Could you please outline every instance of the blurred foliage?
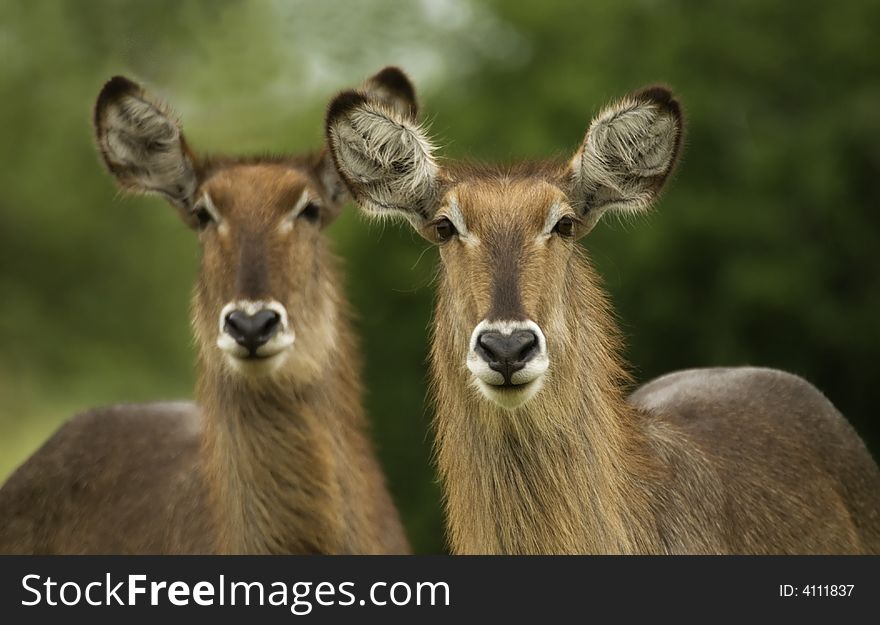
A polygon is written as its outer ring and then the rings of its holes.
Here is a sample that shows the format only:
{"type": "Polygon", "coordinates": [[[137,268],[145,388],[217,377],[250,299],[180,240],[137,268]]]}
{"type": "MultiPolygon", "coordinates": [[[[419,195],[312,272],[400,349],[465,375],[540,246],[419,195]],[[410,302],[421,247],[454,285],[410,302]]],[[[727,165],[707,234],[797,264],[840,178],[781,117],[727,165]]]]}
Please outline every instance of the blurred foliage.
{"type": "MultiPolygon", "coordinates": [[[[94,1],[8,0],[0,6],[0,477],[5,476],[74,411],[98,404],[191,396],[195,376],[187,304],[199,257],[195,238],[159,198],[121,198],[95,157],[89,122],[90,107],[104,79],[117,72],[140,78],[176,106],[195,149],[216,152],[302,151],[320,146],[323,105],[334,91],[356,83],[385,64],[399,64],[413,76],[445,156],[500,160],[571,154],[599,106],[646,83],[673,84],[685,105],[689,122],[686,152],[677,176],[653,216],[623,226],[608,221],[584,241],[605,279],[629,341],[628,357],[640,382],[675,368],[751,364],[784,368],[812,380],[849,418],[877,453],[880,431],[871,404],[880,347],[880,223],[877,180],[880,169],[880,57],[876,52],[880,1],[850,0],[846,3],[691,0],[489,2],[454,0],[343,2],[94,1]]],[[[425,360],[435,252],[406,228],[370,226],[349,210],[329,231],[348,268],[348,293],[356,308],[366,361],[367,405],[384,465],[414,544],[421,553],[443,549],[439,493],[431,467],[425,360]]]]}

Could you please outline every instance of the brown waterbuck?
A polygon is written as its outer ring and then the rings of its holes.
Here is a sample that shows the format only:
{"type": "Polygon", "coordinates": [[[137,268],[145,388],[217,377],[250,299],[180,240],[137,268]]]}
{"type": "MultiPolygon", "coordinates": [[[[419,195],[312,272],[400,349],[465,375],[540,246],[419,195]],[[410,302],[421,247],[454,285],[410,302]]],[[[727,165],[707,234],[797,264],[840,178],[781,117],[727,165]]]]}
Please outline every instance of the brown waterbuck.
{"type": "Polygon", "coordinates": [[[814,387],[792,374],[761,368],[697,369],[673,373],[652,381],[626,399],[629,378],[621,362],[618,332],[598,279],[577,240],[590,231],[604,213],[637,214],[649,209],[671,172],[681,149],[683,120],[679,105],[667,88],[653,87],[637,92],[600,112],[571,160],[507,166],[440,164],[424,128],[380,102],[355,91],[340,94],[328,107],[327,139],[338,170],[363,210],[370,215],[401,215],[424,237],[439,246],[440,265],[431,352],[437,459],[445,493],[449,540],[455,553],[880,553],[880,472],[860,439],[834,406],[814,387]]]}
{"type": "MultiPolygon", "coordinates": [[[[123,189],[163,195],[198,234],[201,245],[201,266],[193,300],[193,321],[199,356],[198,402],[118,406],[88,411],[70,421],[13,474],[0,492],[0,552],[57,553],[408,553],[409,547],[366,430],[360,395],[359,356],[336,261],[321,232],[338,215],[347,194],[326,151],[300,156],[241,158],[195,156],[169,110],[128,79],[115,77],[103,87],[93,113],[97,143],[106,166],[123,189]]],[[[416,110],[412,86],[399,71],[389,67],[366,82],[363,88],[407,116],[416,110]]]]}

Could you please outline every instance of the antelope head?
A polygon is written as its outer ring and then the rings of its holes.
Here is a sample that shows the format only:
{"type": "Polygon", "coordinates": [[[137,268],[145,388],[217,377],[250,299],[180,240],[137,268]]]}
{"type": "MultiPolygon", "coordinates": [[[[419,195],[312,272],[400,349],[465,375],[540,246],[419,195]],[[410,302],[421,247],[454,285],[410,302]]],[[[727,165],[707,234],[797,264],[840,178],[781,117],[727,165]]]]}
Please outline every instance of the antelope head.
{"type": "MultiPolygon", "coordinates": [[[[338,294],[333,272],[333,260],[322,241],[321,231],[337,217],[348,194],[326,150],[299,156],[259,157],[199,157],[191,150],[172,111],[137,84],[125,77],[115,77],[105,84],[98,97],[93,115],[97,144],[104,163],[119,185],[128,191],[161,195],[177,210],[185,224],[196,231],[201,245],[201,266],[194,295],[193,322],[203,362],[219,362],[232,374],[254,379],[286,371],[301,382],[316,377],[332,353],[335,339],[338,294]]],[[[407,78],[396,68],[387,68],[366,81],[360,90],[406,120],[414,116],[416,107],[413,89],[407,78]]]]}
{"type": "Polygon", "coordinates": [[[330,104],[326,125],[328,145],[339,172],[364,212],[373,216],[397,215],[405,219],[424,237],[439,246],[441,273],[438,313],[443,332],[458,339],[448,343],[459,368],[466,367],[473,385],[485,399],[510,410],[522,406],[538,394],[554,366],[574,350],[590,350],[591,345],[572,345],[577,327],[591,324],[579,285],[568,278],[577,269],[578,239],[588,233],[604,213],[635,214],[647,211],[658,195],[678,158],[682,134],[682,113],[670,90],[653,86],[630,95],[603,110],[594,118],[574,155],[566,161],[501,167],[439,163],[433,143],[421,126],[364,93],[352,91],[342,93],[330,104]]]}

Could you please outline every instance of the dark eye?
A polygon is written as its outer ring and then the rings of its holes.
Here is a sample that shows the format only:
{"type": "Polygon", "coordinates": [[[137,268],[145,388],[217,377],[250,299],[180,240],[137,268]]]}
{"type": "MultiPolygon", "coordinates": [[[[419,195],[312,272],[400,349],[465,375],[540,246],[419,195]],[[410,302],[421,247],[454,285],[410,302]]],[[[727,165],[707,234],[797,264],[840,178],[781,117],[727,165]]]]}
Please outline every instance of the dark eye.
{"type": "Polygon", "coordinates": [[[569,216],[563,216],[556,224],[552,230],[564,238],[569,238],[574,235],[575,223],[575,219],[569,216]]]}
{"type": "Polygon", "coordinates": [[[448,218],[443,218],[435,222],[434,227],[437,238],[440,243],[443,243],[449,240],[455,235],[457,234],[457,230],[448,218]]]}
{"type": "Polygon", "coordinates": [[[317,204],[313,202],[309,202],[301,211],[298,216],[308,221],[313,223],[317,221],[320,216],[320,208],[317,204]]]}
{"type": "Polygon", "coordinates": [[[200,230],[204,229],[208,226],[214,221],[213,217],[209,211],[205,207],[201,207],[194,210],[194,215],[197,221],[198,227],[200,230]]]}

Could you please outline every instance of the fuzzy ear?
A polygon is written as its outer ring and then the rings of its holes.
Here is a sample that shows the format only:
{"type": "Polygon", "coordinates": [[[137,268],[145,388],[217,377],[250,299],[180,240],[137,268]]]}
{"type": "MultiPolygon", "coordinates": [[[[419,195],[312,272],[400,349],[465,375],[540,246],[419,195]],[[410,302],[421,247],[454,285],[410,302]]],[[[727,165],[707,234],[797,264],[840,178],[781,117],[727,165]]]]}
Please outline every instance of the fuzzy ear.
{"type": "Polygon", "coordinates": [[[632,214],[646,210],[657,197],[679,157],[683,131],[683,119],[680,106],[670,91],[663,87],[649,87],[633,94],[602,111],[592,122],[581,146],[570,162],[569,201],[582,216],[587,230],[593,227],[604,212],[610,210],[632,214]]]}
{"type": "Polygon", "coordinates": [[[326,121],[327,142],[337,169],[354,198],[366,213],[376,216],[397,214],[405,217],[418,229],[432,216],[438,194],[438,166],[433,156],[434,148],[423,130],[411,116],[402,114],[398,108],[360,91],[347,91],[338,95],[329,105],[326,121]]]}
{"type": "MultiPolygon", "coordinates": [[[[382,104],[402,118],[412,120],[416,119],[418,109],[414,87],[403,71],[396,67],[389,66],[367,79],[358,90],[365,96],[382,104]]],[[[320,186],[326,203],[325,213],[328,217],[326,224],[337,217],[349,195],[345,182],[339,174],[332,156],[328,150],[319,155],[314,168],[314,175],[320,186]]]]}
{"type": "Polygon", "coordinates": [[[187,146],[178,123],[169,109],[149,96],[139,85],[121,76],[116,76],[106,83],[98,96],[94,112],[94,123],[98,148],[108,169],[122,187],[136,192],[161,194],[181,211],[189,212],[197,186],[197,176],[193,156],[187,146]]]}
{"type": "Polygon", "coordinates": [[[388,66],[366,80],[361,87],[360,90],[372,98],[382,103],[394,111],[402,118],[413,120],[417,119],[418,109],[414,86],[402,70],[393,66],[388,66]]]}

